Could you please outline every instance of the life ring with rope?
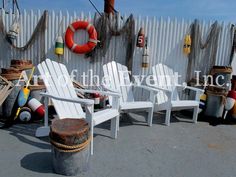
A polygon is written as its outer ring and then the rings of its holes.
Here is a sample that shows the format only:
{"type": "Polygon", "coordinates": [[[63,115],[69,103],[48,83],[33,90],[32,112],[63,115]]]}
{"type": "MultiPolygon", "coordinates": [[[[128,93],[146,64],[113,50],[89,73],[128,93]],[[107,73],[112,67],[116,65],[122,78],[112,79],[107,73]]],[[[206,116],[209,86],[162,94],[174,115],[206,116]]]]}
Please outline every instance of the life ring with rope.
{"type": "Polygon", "coordinates": [[[69,25],[66,31],[65,36],[65,42],[67,46],[72,52],[80,54],[85,54],[91,52],[96,46],[98,41],[97,38],[97,33],[95,28],[93,25],[86,21],[76,21],[69,25]],[[83,29],[87,31],[89,35],[89,39],[87,43],[82,45],[77,44],[75,43],[73,37],[74,39],[74,34],[76,30],[80,30],[78,29],[83,29]]]}

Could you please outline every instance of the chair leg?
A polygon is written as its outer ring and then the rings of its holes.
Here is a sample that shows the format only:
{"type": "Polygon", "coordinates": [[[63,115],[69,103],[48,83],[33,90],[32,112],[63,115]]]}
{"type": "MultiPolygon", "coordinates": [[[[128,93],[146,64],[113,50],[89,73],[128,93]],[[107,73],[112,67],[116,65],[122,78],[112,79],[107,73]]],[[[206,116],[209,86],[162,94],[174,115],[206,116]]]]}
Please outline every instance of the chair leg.
{"type": "Polygon", "coordinates": [[[116,117],[112,119],[111,120],[111,129],[110,127],[111,131],[111,137],[115,139],[117,138],[117,134],[118,130],[117,130],[118,128],[117,121],[118,123],[117,119],[119,119],[119,116],[116,117]]]}
{"type": "Polygon", "coordinates": [[[117,125],[117,131],[119,131],[120,121],[120,115],[116,117],[117,125]]]}
{"type": "Polygon", "coordinates": [[[92,124],[90,128],[91,130],[91,137],[90,150],[91,155],[93,155],[93,138],[94,130],[94,126],[92,124]]]}
{"type": "Polygon", "coordinates": [[[171,110],[172,109],[167,109],[169,110],[166,110],[165,125],[167,126],[171,125],[170,124],[171,110]]]}
{"type": "Polygon", "coordinates": [[[199,108],[200,107],[195,107],[194,109],[193,118],[193,122],[196,123],[197,123],[198,114],[199,108]]]}
{"type": "Polygon", "coordinates": [[[152,127],[150,126],[152,126],[153,116],[153,108],[154,107],[148,109],[148,126],[152,127]]]}

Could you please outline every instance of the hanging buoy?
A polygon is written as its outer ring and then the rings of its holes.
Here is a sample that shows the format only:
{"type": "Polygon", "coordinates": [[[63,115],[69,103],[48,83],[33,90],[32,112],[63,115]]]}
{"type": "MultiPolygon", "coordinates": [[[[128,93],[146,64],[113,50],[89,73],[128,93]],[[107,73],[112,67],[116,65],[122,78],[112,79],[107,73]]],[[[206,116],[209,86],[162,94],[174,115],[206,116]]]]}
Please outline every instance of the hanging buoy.
{"type": "Polygon", "coordinates": [[[137,42],[136,46],[141,48],[144,47],[145,43],[145,36],[144,29],[141,27],[138,33],[137,42]]]}
{"type": "Polygon", "coordinates": [[[31,109],[27,107],[23,107],[20,112],[19,115],[19,117],[20,121],[25,122],[29,122],[31,119],[31,109]]]}
{"type": "Polygon", "coordinates": [[[225,113],[223,117],[225,119],[227,115],[228,111],[231,111],[229,110],[233,109],[233,108],[235,104],[236,98],[236,92],[232,90],[230,91],[229,91],[226,99],[225,106],[225,113]]]}
{"type": "Polygon", "coordinates": [[[56,40],[55,47],[55,54],[59,56],[64,54],[64,42],[62,37],[60,36],[58,36],[56,40]]]}
{"type": "Polygon", "coordinates": [[[28,105],[32,110],[34,112],[35,112],[38,116],[43,117],[45,113],[45,111],[44,107],[37,99],[33,98],[29,100],[28,105]]]}
{"type": "Polygon", "coordinates": [[[85,54],[91,52],[96,46],[98,41],[97,38],[97,33],[95,27],[91,24],[85,21],[78,21],[76,22],[75,22],[70,25],[69,26],[66,31],[65,38],[65,42],[67,46],[72,52],[80,54],[85,54]],[[82,45],[77,44],[75,43],[73,37],[74,39],[74,34],[77,29],[83,29],[87,31],[89,35],[89,39],[87,43],[82,45]]]}
{"type": "Polygon", "coordinates": [[[15,21],[10,28],[7,34],[7,37],[12,40],[15,40],[17,37],[20,31],[20,27],[19,23],[15,21]]]}
{"type": "Polygon", "coordinates": [[[199,109],[199,113],[200,113],[205,109],[206,105],[206,101],[207,97],[206,94],[202,94],[200,97],[199,109]]]}
{"type": "Polygon", "coordinates": [[[191,36],[190,35],[186,35],[184,41],[183,51],[185,55],[189,55],[191,52],[191,45],[192,41],[191,40],[191,36]]]}
{"type": "Polygon", "coordinates": [[[147,38],[146,37],[145,43],[145,47],[143,49],[143,57],[142,64],[142,68],[148,68],[149,67],[148,52],[147,42],[147,38]]]}

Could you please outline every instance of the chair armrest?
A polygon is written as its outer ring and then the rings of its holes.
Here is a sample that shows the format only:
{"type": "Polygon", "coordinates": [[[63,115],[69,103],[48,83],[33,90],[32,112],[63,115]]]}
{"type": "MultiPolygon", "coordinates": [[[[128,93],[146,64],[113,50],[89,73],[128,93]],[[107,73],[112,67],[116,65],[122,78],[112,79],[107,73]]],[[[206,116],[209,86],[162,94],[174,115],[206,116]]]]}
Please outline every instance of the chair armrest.
{"type": "Polygon", "coordinates": [[[161,90],[158,90],[158,89],[147,86],[141,85],[133,85],[133,87],[143,88],[143,89],[154,92],[158,92],[161,90]]]}
{"type": "Polygon", "coordinates": [[[157,86],[152,86],[150,87],[158,90],[161,91],[168,93],[172,93],[172,91],[167,89],[161,88],[157,86]]]}
{"type": "Polygon", "coordinates": [[[199,89],[194,87],[181,85],[177,85],[177,87],[180,87],[184,89],[188,89],[194,91],[202,93],[204,93],[204,90],[203,89],[199,89]]]}
{"type": "Polygon", "coordinates": [[[47,93],[41,92],[40,94],[44,97],[46,97],[57,100],[69,102],[75,103],[79,103],[83,105],[89,106],[94,105],[94,101],[89,99],[72,98],[59,97],[55,96],[52,95],[47,93]]]}
{"type": "Polygon", "coordinates": [[[79,89],[75,88],[76,91],[84,93],[98,93],[102,95],[108,95],[116,97],[121,97],[121,95],[120,94],[116,92],[106,91],[93,90],[79,89]]]}

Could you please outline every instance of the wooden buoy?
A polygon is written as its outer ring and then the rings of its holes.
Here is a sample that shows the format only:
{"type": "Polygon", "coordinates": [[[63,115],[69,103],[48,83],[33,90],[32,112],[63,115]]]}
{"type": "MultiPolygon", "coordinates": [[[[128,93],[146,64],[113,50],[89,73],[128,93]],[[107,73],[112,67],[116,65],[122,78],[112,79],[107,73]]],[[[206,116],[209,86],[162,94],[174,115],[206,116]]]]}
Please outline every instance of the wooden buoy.
{"type": "Polygon", "coordinates": [[[147,37],[145,40],[145,47],[143,48],[142,63],[142,68],[148,68],[149,66],[149,53],[148,55],[149,52],[147,44],[147,37]]]}
{"type": "Polygon", "coordinates": [[[190,35],[186,35],[184,39],[183,51],[185,55],[189,55],[191,52],[191,42],[192,44],[191,36],[190,35]]]}
{"type": "Polygon", "coordinates": [[[143,48],[145,45],[145,36],[144,29],[141,27],[138,33],[136,46],[140,48],[143,48]]]}
{"type": "Polygon", "coordinates": [[[40,117],[44,117],[45,111],[44,106],[41,104],[43,103],[41,103],[36,99],[35,98],[31,98],[28,102],[29,109],[30,107],[34,113],[40,117]]]}
{"type": "Polygon", "coordinates": [[[55,54],[59,56],[64,54],[64,42],[62,37],[60,36],[58,36],[56,40],[55,47],[55,54]]]}
{"type": "Polygon", "coordinates": [[[225,112],[223,118],[225,119],[227,115],[228,111],[231,111],[229,110],[233,109],[234,105],[235,105],[236,97],[236,91],[232,90],[230,91],[229,91],[226,99],[225,106],[225,112]]]}
{"type": "Polygon", "coordinates": [[[31,119],[32,118],[31,113],[31,109],[27,107],[22,107],[24,108],[21,108],[19,115],[19,117],[20,121],[25,122],[29,122],[31,119]]]}
{"type": "Polygon", "coordinates": [[[53,168],[56,173],[63,175],[77,175],[88,170],[89,165],[90,153],[89,147],[90,143],[90,139],[89,126],[85,119],[60,119],[53,121],[51,128],[50,137],[52,146],[53,162],[53,168]]]}

